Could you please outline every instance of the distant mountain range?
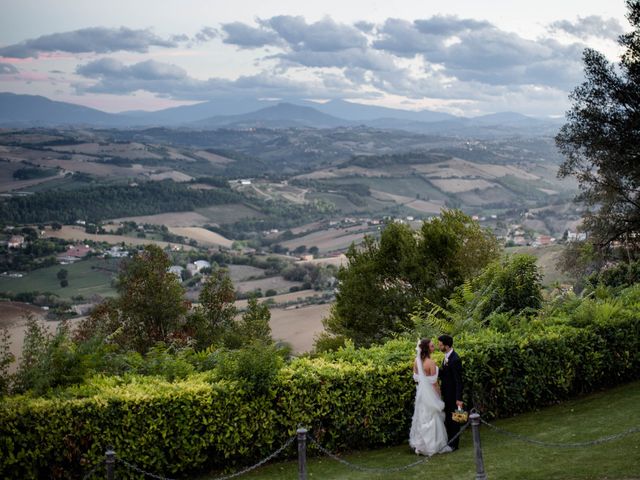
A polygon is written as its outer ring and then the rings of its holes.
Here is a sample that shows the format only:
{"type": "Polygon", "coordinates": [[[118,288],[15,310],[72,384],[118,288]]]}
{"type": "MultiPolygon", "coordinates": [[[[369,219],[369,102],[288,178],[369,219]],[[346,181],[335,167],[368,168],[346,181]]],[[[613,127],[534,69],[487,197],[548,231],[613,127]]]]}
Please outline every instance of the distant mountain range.
{"type": "Polygon", "coordinates": [[[0,93],[0,127],[54,126],[84,126],[128,128],[157,126],[194,128],[199,129],[224,128],[326,128],[357,126],[362,125],[375,128],[403,130],[420,133],[461,136],[553,135],[558,129],[563,120],[539,119],[512,112],[505,112],[470,118],[426,110],[418,111],[408,111],[335,100],[324,103],[304,101],[294,103],[281,103],[249,99],[225,99],[205,102],[188,106],[175,107],[153,112],[133,111],[111,114],[95,109],[69,103],[55,101],[39,96],[0,93]]]}

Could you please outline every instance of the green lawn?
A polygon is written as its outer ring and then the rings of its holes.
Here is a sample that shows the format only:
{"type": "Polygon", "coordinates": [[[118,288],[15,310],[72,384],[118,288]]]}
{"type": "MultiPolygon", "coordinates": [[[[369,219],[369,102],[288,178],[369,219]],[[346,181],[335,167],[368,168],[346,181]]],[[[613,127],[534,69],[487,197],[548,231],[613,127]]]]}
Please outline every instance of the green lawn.
{"type": "Polygon", "coordinates": [[[115,291],[111,286],[111,281],[118,271],[119,259],[107,259],[91,258],[73,264],[65,265],[57,265],[28,272],[21,278],[14,278],[0,277],[0,291],[16,293],[31,291],[50,292],[68,300],[73,296],[81,295],[87,298],[94,293],[104,296],[115,296],[115,291]],[[56,275],[63,268],[68,271],[68,280],[69,284],[66,288],[62,288],[56,275]]]}
{"type": "MultiPolygon", "coordinates": [[[[593,446],[574,448],[550,448],[533,445],[500,434],[481,425],[481,439],[487,476],[492,480],[504,479],[551,480],[640,479],[640,433],[635,433],[614,441],[593,446]]],[[[493,422],[498,427],[545,442],[574,443],[594,440],[640,426],[640,420],[637,415],[637,406],[640,402],[640,380],[626,385],[573,400],[543,410],[493,422]]],[[[355,471],[326,457],[311,458],[308,463],[308,478],[361,480],[384,479],[396,480],[434,478],[451,480],[476,478],[470,427],[463,435],[459,450],[453,453],[436,456],[426,463],[403,472],[379,474],[355,471]]],[[[347,460],[362,466],[387,468],[406,465],[415,461],[418,457],[410,451],[408,444],[395,447],[351,453],[342,456],[347,460]]],[[[241,477],[254,480],[297,479],[297,462],[290,461],[270,464],[241,477]]],[[[214,479],[218,474],[198,477],[199,480],[214,479]]]]}

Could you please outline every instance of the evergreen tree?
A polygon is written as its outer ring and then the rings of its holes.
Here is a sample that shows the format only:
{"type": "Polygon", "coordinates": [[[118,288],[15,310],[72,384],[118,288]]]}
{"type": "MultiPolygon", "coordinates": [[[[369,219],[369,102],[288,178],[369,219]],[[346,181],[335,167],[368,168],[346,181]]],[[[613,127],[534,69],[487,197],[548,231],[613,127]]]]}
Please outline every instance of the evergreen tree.
{"type": "Polygon", "coordinates": [[[632,28],[631,32],[620,37],[619,43],[626,49],[619,63],[611,65],[602,53],[586,48],[583,57],[586,80],[573,91],[570,97],[573,104],[567,115],[567,122],[556,137],[556,142],[565,159],[558,172],[561,177],[573,175],[577,178],[581,191],[579,198],[590,208],[584,218],[584,228],[591,235],[591,240],[602,249],[609,246],[615,241],[624,242],[636,251],[640,241],[640,39],[640,1],[627,0],[628,18],[632,28]]]}

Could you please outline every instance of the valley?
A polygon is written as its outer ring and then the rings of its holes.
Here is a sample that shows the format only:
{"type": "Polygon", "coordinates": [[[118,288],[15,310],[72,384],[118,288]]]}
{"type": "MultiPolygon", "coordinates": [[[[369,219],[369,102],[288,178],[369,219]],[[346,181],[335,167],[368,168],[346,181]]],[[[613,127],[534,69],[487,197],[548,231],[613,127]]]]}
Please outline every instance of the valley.
{"type": "Polygon", "coordinates": [[[82,315],[103,298],[113,296],[120,262],[145,244],[154,243],[167,251],[191,301],[196,301],[207,272],[190,267],[197,259],[229,270],[241,309],[247,295],[257,295],[270,305],[274,338],[289,342],[297,352],[310,349],[334,295],[335,269],[347,262],[343,252],[368,236],[376,237],[388,222],[404,222],[415,228],[447,208],[459,208],[492,232],[508,247],[524,248],[545,261],[545,284],[567,280],[555,270],[553,246],[579,224],[580,210],[571,202],[577,191],[575,182],[556,179],[559,160],[551,138],[544,135],[471,139],[358,126],[318,128],[284,126],[280,128],[194,129],[29,128],[0,130],[0,195],[1,255],[4,261],[0,292],[5,298],[51,308],[46,317],[82,315]],[[86,247],[86,254],[70,257],[64,252],[86,247]],[[24,238],[18,249],[8,247],[13,237],[24,238]],[[56,275],[66,269],[64,285],[56,275]]]}

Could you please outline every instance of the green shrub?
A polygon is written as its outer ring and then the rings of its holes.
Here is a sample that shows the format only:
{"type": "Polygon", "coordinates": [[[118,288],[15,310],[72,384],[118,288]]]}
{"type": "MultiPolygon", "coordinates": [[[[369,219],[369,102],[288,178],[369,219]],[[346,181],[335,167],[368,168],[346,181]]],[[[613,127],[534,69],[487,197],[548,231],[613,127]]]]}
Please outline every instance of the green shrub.
{"type": "Polygon", "coordinates": [[[217,366],[217,372],[223,378],[242,382],[248,390],[258,395],[264,395],[269,391],[276,377],[284,362],[274,345],[259,341],[255,341],[239,350],[232,350],[223,354],[217,366]]]}
{"type": "MultiPolygon", "coordinates": [[[[301,423],[324,445],[333,450],[398,444],[407,438],[412,413],[415,388],[410,374],[416,339],[396,339],[376,348],[358,349],[348,342],[336,351],[314,358],[300,358],[281,368],[282,359],[268,347],[252,345],[242,351],[225,353],[202,352],[185,354],[190,363],[216,365],[213,372],[196,373],[172,383],[157,377],[144,377],[129,374],[117,377],[91,377],[84,384],[56,392],[55,398],[9,397],[0,402],[0,478],[77,478],[103,460],[105,448],[112,444],[120,457],[150,472],[173,477],[213,467],[229,468],[253,463],[284,443],[301,423]]],[[[570,311],[576,305],[571,297],[555,306],[548,318],[532,320],[523,327],[503,333],[491,329],[456,336],[454,347],[463,358],[466,404],[478,408],[485,418],[508,416],[556,403],[573,395],[640,378],[640,317],[638,313],[639,286],[621,293],[616,309],[604,305],[612,299],[593,299],[596,311],[594,315],[570,311]]],[[[442,353],[437,352],[434,357],[439,363],[442,353]]]]}

